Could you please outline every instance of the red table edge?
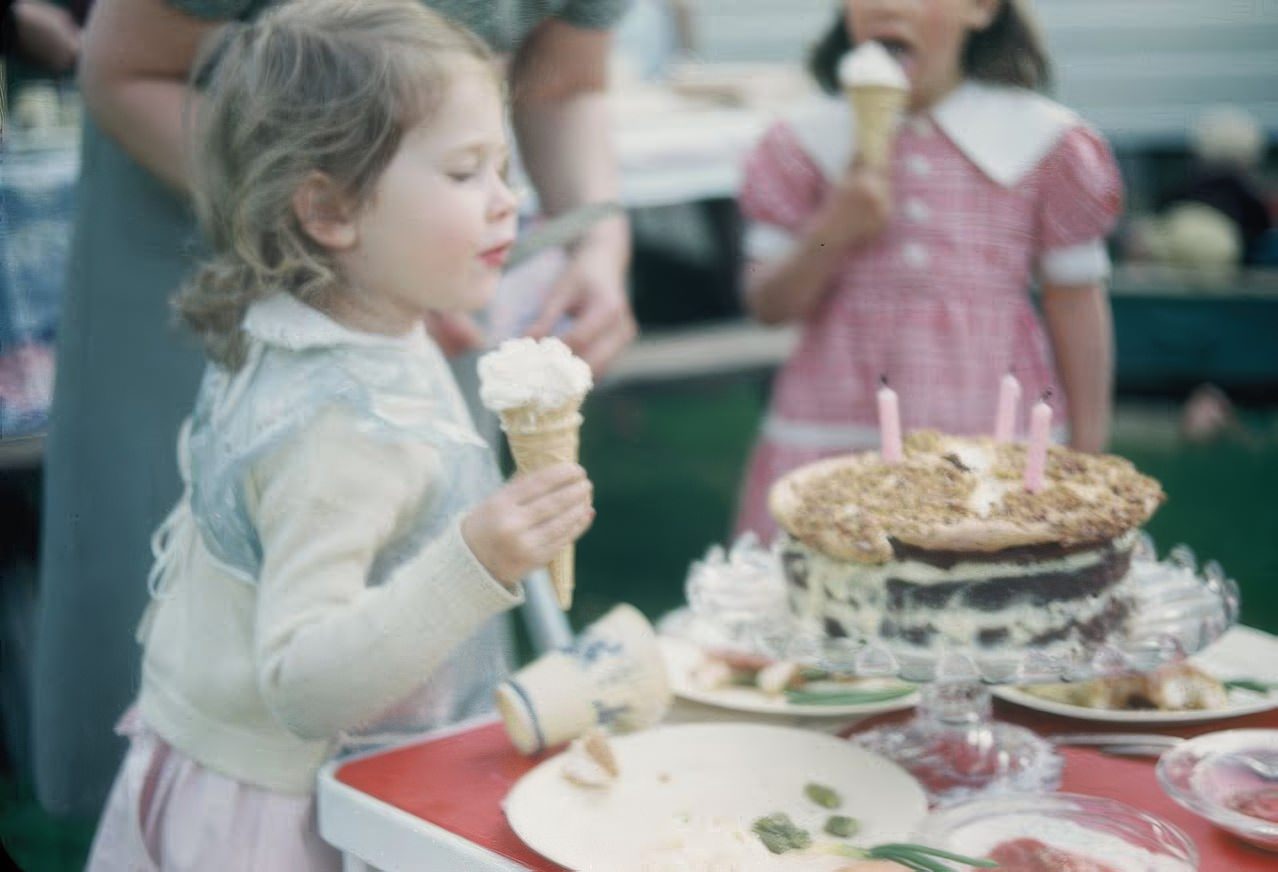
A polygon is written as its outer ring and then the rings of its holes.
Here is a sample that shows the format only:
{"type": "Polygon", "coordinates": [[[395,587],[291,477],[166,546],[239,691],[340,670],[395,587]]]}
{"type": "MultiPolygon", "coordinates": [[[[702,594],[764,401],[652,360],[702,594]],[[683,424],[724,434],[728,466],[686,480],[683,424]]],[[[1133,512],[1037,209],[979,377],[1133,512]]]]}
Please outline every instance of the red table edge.
{"type": "MultiPolygon", "coordinates": [[[[335,783],[358,792],[409,820],[411,825],[434,837],[461,839],[498,860],[517,863],[539,872],[565,872],[523,844],[507,824],[503,813],[491,816],[516,780],[559,749],[533,757],[521,757],[508,742],[499,719],[488,717],[444,729],[400,746],[362,753],[330,764],[324,772],[335,783]],[[475,768],[472,774],[454,764],[466,755],[453,758],[454,775],[466,776],[480,773],[477,789],[454,803],[440,802],[437,789],[406,799],[394,795],[405,783],[396,764],[405,758],[430,758],[448,764],[447,751],[452,745],[477,747],[481,753],[477,760],[498,760],[501,772],[475,768]],[[474,819],[461,825],[447,817],[459,813],[474,813],[474,819]],[[443,805],[444,820],[411,810],[414,806],[438,812],[443,805]],[[376,795],[380,784],[386,787],[391,799],[376,795]]],[[[1187,833],[1204,857],[1200,866],[1201,872],[1243,872],[1247,870],[1278,869],[1278,857],[1251,847],[1174,803],[1155,786],[1156,800],[1152,805],[1106,792],[1088,794],[1116,799],[1160,816],[1187,833]],[[1236,864],[1222,869],[1208,864],[1223,860],[1236,864]]],[[[1095,722],[1076,721],[1032,711],[1000,701],[995,705],[1001,720],[1030,726],[1043,734],[1066,731],[1086,722],[1095,731],[1095,722]]],[[[1071,792],[1069,782],[1080,780],[1081,770],[1071,778],[1071,766],[1083,766],[1103,760],[1116,763],[1112,768],[1153,778],[1153,760],[1136,761],[1107,757],[1093,750],[1065,749],[1066,771],[1062,790],[1071,792]]],[[[1278,727],[1278,709],[1226,720],[1197,724],[1179,724],[1159,731],[1180,736],[1247,727],[1278,727]]],[[[912,712],[899,712],[857,722],[839,733],[843,738],[872,725],[888,724],[909,718],[912,712]]],[[[1149,732],[1149,724],[1130,724],[1128,729],[1149,732]]]]}

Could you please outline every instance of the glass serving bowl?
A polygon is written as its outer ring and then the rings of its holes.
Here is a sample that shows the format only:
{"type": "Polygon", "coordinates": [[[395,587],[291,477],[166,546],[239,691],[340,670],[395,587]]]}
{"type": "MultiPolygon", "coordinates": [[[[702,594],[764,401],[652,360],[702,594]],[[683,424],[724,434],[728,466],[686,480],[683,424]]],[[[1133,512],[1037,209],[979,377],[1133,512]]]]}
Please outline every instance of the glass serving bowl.
{"type": "MultiPolygon", "coordinates": [[[[1134,545],[1130,569],[1113,591],[1132,608],[1126,626],[1100,640],[1060,646],[1010,645],[989,650],[967,647],[924,648],[899,638],[885,638],[872,632],[836,637],[827,634],[820,619],[804,618],[789,598],[800,585],[795,564],[750,540],[738,541],[729,552],[715,549],[690,572],[686,588],[691,613],[681,632],[706,649],[734,650],[862,678],[895,678],[921,684],[916,719],[904,725],[885,725],[856,733],[855,742],[896,762],[921,781],[934,804],[945,805],[1008,792],[1038,793],[1058,787],[1063,762],[1052,745],[1028,729],[992,720],[989,685],[1072,681],[1150,670],[1197,653],[1236,623],[1240,600],[1238,587],[1214,561],[1201,567],[1188,547],[1176,546],[1160,561],[1151,538],[1142,535],[1134,545]]],[[[878,608],[879,617],[892,617],[890,602],[878,608]]]]}
{"type": "Polygon", "coordinates": [[[1158,779],[1165,792],[1181,805],[1252,845],[1278,852],[1278,730],[1255,729],[1222,731],[1203,735],[1179,744],[1162,755],[1156,769],[1158,779]]]}
{"type": "Polygon", "coordinates": [[[1064,868],[1117,872],[1195,872],[1198,868],[1198,854],[1192,842],[1181,830],[1155,816],[1114,800],[1064,793],[985,798],[953,806],[928,816],[914,840],[934,847],[976,857],[988,857],[1002,844],[1005,852],[999,858],[1003,872],[1059,872],[1064,868]],[[1062,851],[1081,861],[1090,861],[1090,865],[1067,865],[1062,851]]]}

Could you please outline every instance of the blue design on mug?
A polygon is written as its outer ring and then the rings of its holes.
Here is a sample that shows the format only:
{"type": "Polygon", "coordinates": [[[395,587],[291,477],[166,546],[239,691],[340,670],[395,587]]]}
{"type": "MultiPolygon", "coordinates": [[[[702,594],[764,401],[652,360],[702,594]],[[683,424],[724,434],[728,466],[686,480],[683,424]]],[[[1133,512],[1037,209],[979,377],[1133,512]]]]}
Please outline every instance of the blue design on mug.
{"type": "Polygon", "coordinates": [[[597,723],[602,726],[611,726],[619,720],[632,712],[632,707],[624,703],[610,705],[601,700],[595,700],[593,704],[596,711],[597,723]]]}
{"type": "Polygon", "coordinates": [[[577,660],[586,665],[593,665],[606,656],[613,657],[620,656],[624,651],[623,643],[603,638],[586,636],[581,639],[570,648],[570,652],[577,660]]]}

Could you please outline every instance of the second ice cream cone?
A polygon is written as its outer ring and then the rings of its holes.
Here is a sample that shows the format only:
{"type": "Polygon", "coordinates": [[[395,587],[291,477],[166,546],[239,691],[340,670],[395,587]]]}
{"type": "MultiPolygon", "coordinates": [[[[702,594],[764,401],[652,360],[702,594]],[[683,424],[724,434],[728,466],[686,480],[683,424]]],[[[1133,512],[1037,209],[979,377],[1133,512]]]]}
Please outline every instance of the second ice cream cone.
{"type": "Polygon", "coordinates": [[[890,162],[891,150],[898,122],[905,105],[909,93],[896,87],[871,85],[853,87],[845,89],[856,119],[856,132],[858,153],[866,165],[879,169],[886,168],[890,162]]]}
{"type": "Polygon", "coordinates": [[[839,60],[838,79],[849,102],[855,121],[857,153],[864,164],[877,169],[886,169],[890,163],[892,145],[899,120],[906,106],[910,92],[910,82],[900,65],[883,45],[874,41],[866,41],[839,60]]]}
{"type": "MultiPolygon", "coordinates": [[[[544,410],[530,406],[505,410],[500,413],[501,423],[517,467],[521,471],[529,472],[563,462],[576,462],[579,456],[580,428],[583,420],[579,410],[583,398],[578,398],[556,409],[544,410]]],[[[553,558],[548,568],[560,607],[565,610],[571,606],[574,586],[574,546],[569,544],[553,558]]]]}

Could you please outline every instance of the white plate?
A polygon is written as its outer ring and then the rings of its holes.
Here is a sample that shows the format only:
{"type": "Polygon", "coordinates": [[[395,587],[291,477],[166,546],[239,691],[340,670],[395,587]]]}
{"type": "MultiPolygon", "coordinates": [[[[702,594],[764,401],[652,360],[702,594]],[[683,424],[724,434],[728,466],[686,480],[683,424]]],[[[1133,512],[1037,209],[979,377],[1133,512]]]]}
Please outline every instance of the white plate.
{"type": "MultiPolygon", "coordinates": [[[[917,692],[888,700],[855,704],[833,705],[799,704],[792,703],[783,695],[768,694],[750,687],[730,686],[718,688],[707,688],[697,685],[692,674],[704,657],[702,649],[693,642],[668,636],[661,636],[659,640],[672,690],[677,696],[694,702],[747,713],[823,717],[859,716],[901,710],[914,706],[917,701],[917,692]]],[[[898,682],[893,679],[875,680],[857,687],[867,688],[896,686],[898,682]]]]}
{"type": "Polygon", "coordinates": [[[848,859],[795,852],[772,856],[749,830],[755,819],[781,811],[818,838],[825,820],[832,812],[857,818],[862,827],[854,841],[862,846],[906,839],[927,813],[925,792],[911,776],[891,762],[845,740],[800,729],[752,724],[690,724],[661,727],[611,740],[621,773],[609,788],[579,788],[564,778],[560,756],[545,761],[521,778],[504,800],[504,811],[513,830],[531,848],[555,863],[584,872],[638,872],[645,869],[709,868],[703,838],[730,852],[739,865],[722,868],[831,870],[847,863],[848,859]],[[834,788],[844,799],[837,813],[817,806],[804,797],[804,785],[815,782],[834,788]]]}
{"type": "MultiPolygon", "coordinates": [[[[1256,713],[1278,708],[1278,691],[1271,691],[1267,694],[1238,689],[1228,690],[1228,705],[1222,708],[1184,711],[1122,710],[1097,709],[1048,700],[1027,693],[1014,686],[993,688],[994,695],[1015,704],[1053,714],[1080,719],[1113,723],[1154,724],[1182,724],[1206,722],[1256,713]]],[[[1253,679],[1269,683],[1278,683],[1278,638],[1258,630],[1237,625],[1191,660],[1210,674],[1222,680],[1237,679],[1253,679]]]]}

